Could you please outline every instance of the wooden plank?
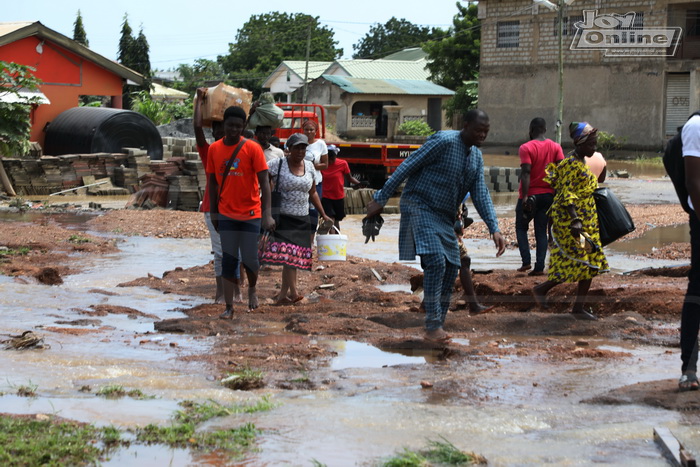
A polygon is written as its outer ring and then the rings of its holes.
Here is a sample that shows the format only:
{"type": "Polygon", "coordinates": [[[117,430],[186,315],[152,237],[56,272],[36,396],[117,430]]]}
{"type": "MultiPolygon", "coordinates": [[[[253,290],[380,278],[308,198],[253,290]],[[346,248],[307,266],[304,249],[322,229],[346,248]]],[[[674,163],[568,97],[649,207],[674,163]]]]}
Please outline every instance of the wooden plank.
{"type": "Polygon", "coordinates": [[[666,456],[672,465],[679,467],[696,467],[696,462],[692,454],[684,449],[682,445],[667,427],[658,427],[654,429],[654,439],[656,443],[660,445],[666,456]]]}

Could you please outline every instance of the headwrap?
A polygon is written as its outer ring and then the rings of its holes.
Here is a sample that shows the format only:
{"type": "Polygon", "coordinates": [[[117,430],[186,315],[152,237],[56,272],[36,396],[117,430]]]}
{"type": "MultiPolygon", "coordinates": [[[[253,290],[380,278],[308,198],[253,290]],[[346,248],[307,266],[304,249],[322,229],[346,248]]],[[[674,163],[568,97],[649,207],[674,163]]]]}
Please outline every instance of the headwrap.
{"type": "Polygon", "coordinates": [[[309,119],[309,120],[304,121],[302,125],[302,130],[308,125],[312,125],[317,132],[319,130],[319,126],[317,122],[313,120],[309,119]]]}
{"type": "Polygon", "coordinates": [[[569,127],[570,135],[576,147],[585,143],[589,137],[596,134],[598,130],[586,122],[572,122],[569,127]]]}
{"type": "Polygon", "coordinates": [[[332,152],[337,156],[337,155],[340,151],[340,150],[336,145],[332,144],[331,144],[327,146],[327,149],[329,153],[332,152]]]}

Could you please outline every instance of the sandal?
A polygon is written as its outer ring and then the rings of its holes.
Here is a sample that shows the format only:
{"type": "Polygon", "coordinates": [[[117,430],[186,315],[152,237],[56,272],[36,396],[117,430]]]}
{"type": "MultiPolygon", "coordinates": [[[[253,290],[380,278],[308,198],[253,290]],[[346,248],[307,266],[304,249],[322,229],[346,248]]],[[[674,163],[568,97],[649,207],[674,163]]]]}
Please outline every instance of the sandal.
{"type": "Polygon", "coordinates": [[[698,390],[700,387],[696,373],[689,373],[687,374],[683,374],[679,380],[678,384],[679,392],[684,392],[694,390],[698,390]]]}

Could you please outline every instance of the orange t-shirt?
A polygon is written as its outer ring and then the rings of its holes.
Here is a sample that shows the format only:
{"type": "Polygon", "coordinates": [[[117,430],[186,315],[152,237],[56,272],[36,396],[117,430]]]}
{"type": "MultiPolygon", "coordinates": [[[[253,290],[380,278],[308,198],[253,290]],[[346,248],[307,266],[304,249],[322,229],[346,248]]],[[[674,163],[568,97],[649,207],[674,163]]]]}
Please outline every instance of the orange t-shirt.
{"type": "MultiPolygon", "coordinates": [[[[268,169],[264,154],[260,145],[254,141],[246,140],[232,164],[219,199],[218,209],[219,213],[236,220],[247,220],[261,218],[261,207],[260,190],[257,173],[268,169]]],[[[211,144],[208,152],[206,173],[215,174],[217,182],[220,187],[227,164],[236,146],[226,146],[222,139],[211,144]]]]}

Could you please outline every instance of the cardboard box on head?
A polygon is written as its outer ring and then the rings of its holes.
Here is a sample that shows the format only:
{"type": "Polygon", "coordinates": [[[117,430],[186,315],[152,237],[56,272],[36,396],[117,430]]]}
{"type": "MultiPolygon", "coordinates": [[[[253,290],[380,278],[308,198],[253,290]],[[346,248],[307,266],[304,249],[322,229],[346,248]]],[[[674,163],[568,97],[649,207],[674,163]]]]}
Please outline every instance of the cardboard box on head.
{"type": "Polygon", "coordinates": [[[206,96],[202,103],[202,113],[203,125],[210,128],[212,121],[222,121],[225,110],[231,106],[240,106],[248,115],[252,102],[252,92],[242,88],[237,88],[221,83],[216,86],[208,88],[206,96]]]}

